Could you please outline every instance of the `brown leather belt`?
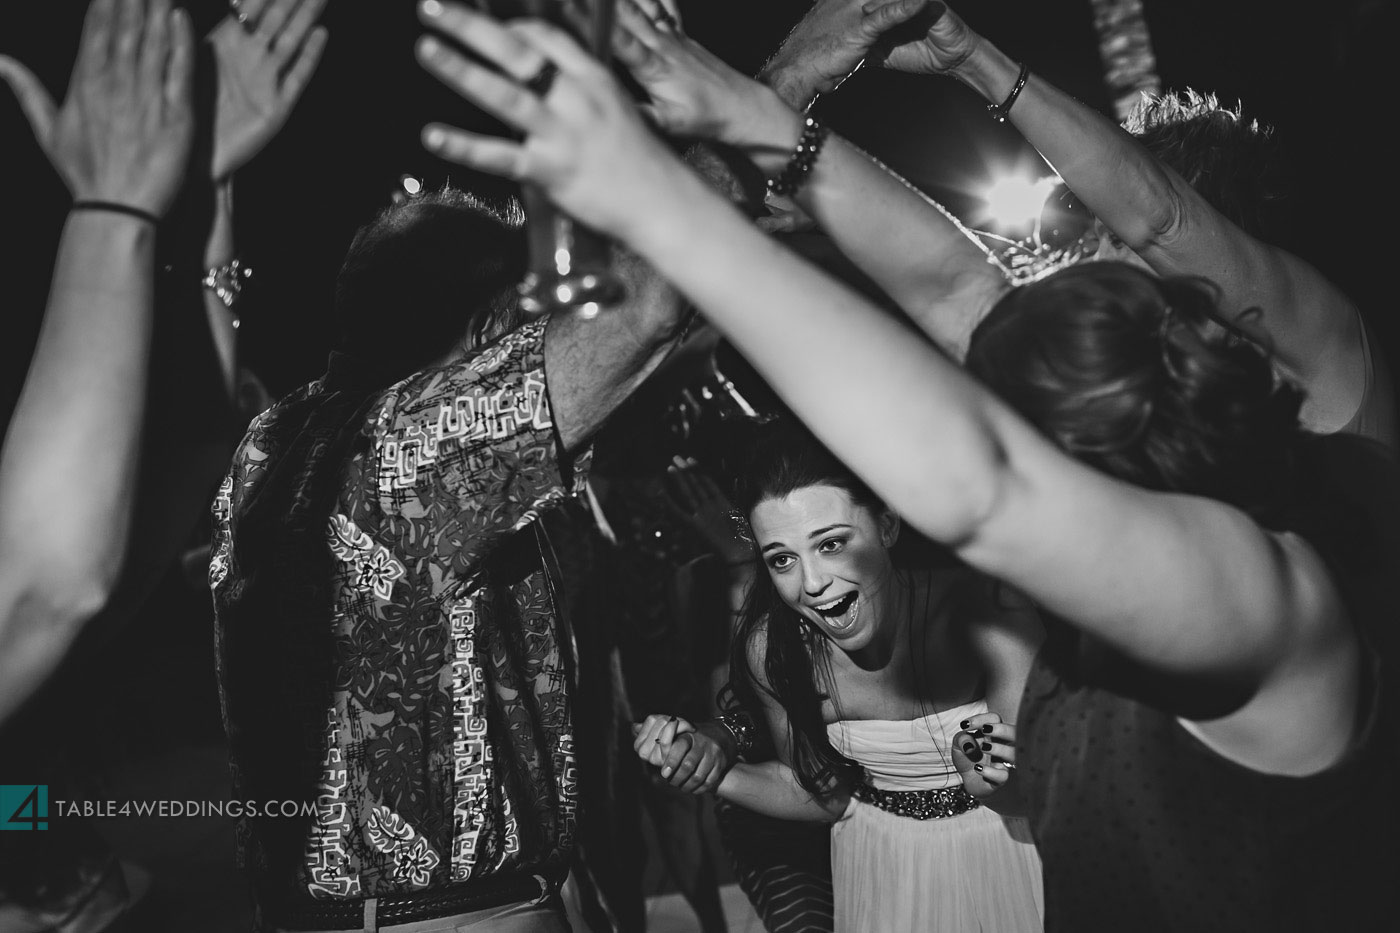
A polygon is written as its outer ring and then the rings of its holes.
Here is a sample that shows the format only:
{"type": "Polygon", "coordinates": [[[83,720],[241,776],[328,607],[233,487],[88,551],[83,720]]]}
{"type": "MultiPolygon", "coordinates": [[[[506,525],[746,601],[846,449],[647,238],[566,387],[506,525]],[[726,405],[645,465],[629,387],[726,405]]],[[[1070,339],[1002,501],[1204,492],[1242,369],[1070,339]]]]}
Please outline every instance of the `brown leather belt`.
{"type": "Polygon", "coordinates": [[[493,875],[477,880],[410,893],[349,900],[263,899],[266,918],[274,928],[301,931],[364,929],[369,901],[375,901],[368,915],[377,927],[424,921],[526,901],[539,900],[558,892],[567,874],[567,868],[546,865],[531,872],[515,872],[493,875]]]}

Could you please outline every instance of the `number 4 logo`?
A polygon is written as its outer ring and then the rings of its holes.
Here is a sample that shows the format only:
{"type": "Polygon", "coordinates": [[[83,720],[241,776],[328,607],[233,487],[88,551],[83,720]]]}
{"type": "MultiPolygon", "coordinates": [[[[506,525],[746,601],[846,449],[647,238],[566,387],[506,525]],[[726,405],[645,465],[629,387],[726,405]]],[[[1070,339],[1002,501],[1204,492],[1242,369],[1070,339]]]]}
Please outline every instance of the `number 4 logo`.
{"type": "Polygon", "coordinates": [[[9,830],[19,830],[23,831],[44,830],[48,829],[48,804],[47,785],[0,785],[0,831],[9,830]]]}

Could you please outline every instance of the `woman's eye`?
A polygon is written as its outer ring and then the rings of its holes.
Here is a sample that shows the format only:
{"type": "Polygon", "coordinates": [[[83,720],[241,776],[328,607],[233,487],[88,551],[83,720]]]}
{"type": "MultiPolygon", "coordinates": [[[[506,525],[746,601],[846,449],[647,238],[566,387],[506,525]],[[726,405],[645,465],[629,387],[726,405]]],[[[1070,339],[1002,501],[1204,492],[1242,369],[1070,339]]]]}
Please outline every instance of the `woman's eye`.
{"type": "Polygon", "coordinates": [[[782,571],[788,569],[791,565],[794,559],[789,555],[778,555],[769,560],[770,567],[776,571],[782,571]]]}
{"type": "Polygon", "coordinates": [[[818,549],[823,553],[834,553],[840,551],[844,545],[844,540],[839,538],[834,538],[823,541],[818,549]]]}

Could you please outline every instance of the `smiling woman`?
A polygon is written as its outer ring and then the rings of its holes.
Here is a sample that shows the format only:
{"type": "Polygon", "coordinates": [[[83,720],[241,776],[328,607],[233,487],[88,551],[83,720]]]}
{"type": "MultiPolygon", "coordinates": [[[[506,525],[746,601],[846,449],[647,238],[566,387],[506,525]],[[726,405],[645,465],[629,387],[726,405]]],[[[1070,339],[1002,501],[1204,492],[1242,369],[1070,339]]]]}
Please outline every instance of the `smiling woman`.
{"type": "Polygon", "coordinates": [[[900,519],[826,450],[799,428],[780,424],[753,446],[737,497],[766,573],[757,573],[736,634],[731,669],[736,694],[765,714],[780,760],[733,766],[716,791],[728,801],[777,818],[834,821],[831,858],[836,929],[1041,929],[1040,863],[1024,820],[1017,816],[1014,713],[1031,660],[1043,636],[1037,616],[954,562],[905,562],[897,554],[900,519]]]}

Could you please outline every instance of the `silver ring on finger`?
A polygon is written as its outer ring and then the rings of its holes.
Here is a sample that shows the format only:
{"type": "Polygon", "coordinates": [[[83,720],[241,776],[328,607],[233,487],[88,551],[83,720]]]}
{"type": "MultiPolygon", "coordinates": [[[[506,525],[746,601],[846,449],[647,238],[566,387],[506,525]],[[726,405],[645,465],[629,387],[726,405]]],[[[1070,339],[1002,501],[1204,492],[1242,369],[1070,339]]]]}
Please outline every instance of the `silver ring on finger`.
{"type": "MultiPolygon", "coordinates": [[[[538,97],[542,98],[546,96],[559,74],[559,70],[556,64],[551,60],[546,58],[537,71],[522,83],[529,90],[538,97]]],[[[673,716],[669,720],[673,722],[677,719],[673,716]]]]}

